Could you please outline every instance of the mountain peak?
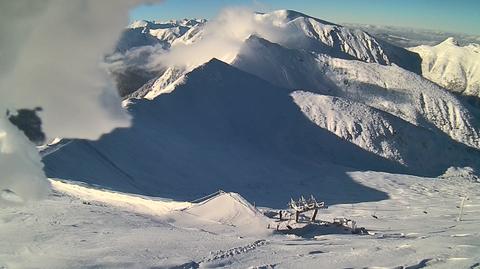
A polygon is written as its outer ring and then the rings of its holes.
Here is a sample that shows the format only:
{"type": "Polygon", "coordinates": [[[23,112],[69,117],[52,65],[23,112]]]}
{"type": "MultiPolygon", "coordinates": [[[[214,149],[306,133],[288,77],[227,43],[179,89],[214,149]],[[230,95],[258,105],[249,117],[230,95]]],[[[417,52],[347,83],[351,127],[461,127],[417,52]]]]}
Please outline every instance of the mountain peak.
{"type": "Polygon", "coordinates": [[[446,40],[439,44],[442,45],[457,46],[459,46],[459,44],[457,40],[454,37],[450,37],[446,39],[446,40]]]}
{"type": "Polygon", "coordinates": [[[232,66],[216,58],[212,58],[207,62],[201,65],[194,69],[190,72],[189,73],[195,72],[195,70],[216,70],[226,68],[233,68],[232,66]]]}
{"type": "Polygon", "coordinates": [[[270,13],[292,20],[299,17],[309,17],[308,15],[292,10],[283,9],[281,10],[277,10],[270,13]]]}
{"type": "Polygon", "coordinates": [[[269,13],[261,13],[257,12],[256,14],[262,15],[265,16],[272,16],[285,21],[292,21],[298,18],[312,19],[322,24],[339,26],[341,25],[334,24],[334,23],[319,19],[305,14],[294,10],[282,9],[280,10],[276,10],[269,13]]]}
{"type": "Polygon", "coordinates": [[[133,29],[137,28],[141,28],[146,27],[151,24],[151,22],[144,20],[138,20],[134,21],[129,25],[126,27],[129,28],[133,29]]]}

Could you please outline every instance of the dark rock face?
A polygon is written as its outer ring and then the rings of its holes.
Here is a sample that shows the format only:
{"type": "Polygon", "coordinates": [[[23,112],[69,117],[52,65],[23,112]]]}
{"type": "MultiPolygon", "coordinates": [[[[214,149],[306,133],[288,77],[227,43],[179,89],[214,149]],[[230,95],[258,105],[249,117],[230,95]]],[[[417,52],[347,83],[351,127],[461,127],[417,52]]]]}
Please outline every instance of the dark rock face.
{"type": "Polygon", "coordinates": [[[141,68],[130,67],[120,72],[112,72],[112,76],[115,82],[117,89],[118,93],[121,97],[125,97],[134,92],[140,88],[146,83],[150,80],[154,78],[158,75],[156,72],[152,72],[145,70],[141,68]]]}
{"type": "Polygon", "coordinates": [[[40,118],[37,114],[38,111],[41,111],[41,108],[36,108],[34,109],[19,109],[15,115],[11,114],[7,111],[7,115],[11,123],[18,127],[29,139],[31,141],[37,145],[45,144],[46,137],[42,130],[41,125],[42,123],[40,118]]]}

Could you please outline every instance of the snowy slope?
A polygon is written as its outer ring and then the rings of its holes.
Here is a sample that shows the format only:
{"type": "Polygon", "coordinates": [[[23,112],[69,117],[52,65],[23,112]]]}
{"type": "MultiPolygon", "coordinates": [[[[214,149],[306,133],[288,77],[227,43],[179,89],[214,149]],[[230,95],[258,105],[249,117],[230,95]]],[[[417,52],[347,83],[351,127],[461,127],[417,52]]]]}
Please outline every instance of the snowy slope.
{"type": "Polygon", "coordinates": [[[448,89],[465,95],[480,96],[480,45],[476,44],[472,44],[464,46],[460,46],[454,38],[449,38],[435,46],[424,45],[416,47],[410,48],[410,50],[419,54],[422,59],[422,74],[430,80],[448,89]]]}
{"type": "Polygon", "coordinates": [[[146,83],[141,87],[127,97],[132,98],[143,98],[152,99],[161,94],[168,93],[174,90],[177,85],[183,82],[185,75],[188,71],[184,68],[178,67],[169,67],[164,71],[162,75],[146,83]]]}
{"type": "Polygon", "coordinates": [[[472,150],[465,146],[451,141],[449,137],[412,124],[390,114],[366,105],[337,97],[321,95],[308,92],[296,91],[291,94],[295,102],[309,119],[320,127],[330,131],[340,137],[357,145],[366,150],[404,165],[415,171],[422,171],[433,174],[450,165],[472,165],[476,167],[480,167],[479,153],[472,154],[472,150]],[[442,148],[438,145],[447,146],[442,148]]]}
{"type": "Polygon", "coordinates": [[[452,94],[416,74],[406,71],[401,68],[394,66],[366,65],[360,62],[349,62],[334,59],[331,64],[337,85],[344,85],[341,90],[345,96],[352,96],[355,100],[359,100],[372,106],[393,114],[415,124],[434,130],[442,131],[453,139],[471,147],[480,148],[480,130],[479,122],[462,102],[452,94]]]}
{"type": "Polygon", "coordinates": [[[397,66],[387,66],[371,63],[333,58],[326,55],[317,55],[297,50],[289,49],[252,35],[245,43],[239,54],[232,64],[243,70],[256,75],[274,84],[292,89],[302,89],[319,93],[347,98],[353,101],[362,103],[389,113],[413,124],[426,128],[443,132],[455,140],[471,147],[480,148],[480,138],[478,122],[465,106],[454,96],[447,91],[416,74],[405,70],[397,66]]]}
{"type": "MultiPolygon", "coordinates": [[[[423,178],[374,172],[356,172],[348,174],[356,182],[388,193],[389,200],[356,204],[341,203],[319,212],[318,218],[329,222],[335,217],[345,217],[355,219],[358,225],[370,231],[370,235],[355,235],[329,229],[313,229],[300,236],[275,234],[244,236],[239,227],[207,221],[181,211],[157,212],[158,198],[143,197],[140,203],[146,207],[137,205],[138,197],[98,189],[90,193],[88,186],[81,188],[69,182],[52,182],[54,192],[44,200],[18,207],[0,207],[0,267],[11,268],[133,268],[214,268],[218,267],[235,268],[342,268],[478,268],[480,248],[480,235],[478,228],[480,205],[478,184],[458,177],[443,179],[423,178]],[[457,221],[461,199],[467,195],[462,222],[457,221]],[[125,207],[116,200],[129,201],[132,205],[125,207]],[[104,192],[112,199],[104,201],[104,192]]],[[[329,177],[336,167],[330,167],[323,176],[329,177]]],[[[328,193],[324,190],[315,194],[319,197],[328,193]]],[[[276,209],[286,209],[284,204],[276,209]]],[[[222,204],[221,208],[230,208],[222,204]]]]}

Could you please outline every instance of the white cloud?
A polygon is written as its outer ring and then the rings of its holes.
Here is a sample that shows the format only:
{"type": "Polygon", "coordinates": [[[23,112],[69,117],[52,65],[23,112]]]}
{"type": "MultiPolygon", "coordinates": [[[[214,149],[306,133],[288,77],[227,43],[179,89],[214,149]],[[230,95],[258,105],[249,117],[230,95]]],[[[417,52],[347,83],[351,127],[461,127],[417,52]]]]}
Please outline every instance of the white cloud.
{"type": "Polygon", "coordinates": [[[6,119],[6,111],[16,109],[42,107],[40,115],[43,123],[43,130],[49,138],[58,137],[95,139],[117,127],[129,127],[131,117],[122,109],[120,100],[111,80],[101,63],[105,53],[111,51],[119,35],[128,22],[128,13],[130,8],[140,1],[116,0],[77,0],[73,1],[55,0],[17,0],[0,2],[0,189],[0,193],[8,195],[13,192],[22,200],[36,199],[47,193],[48,185],[43,172],[40,158],[33,145],[6,119]]]}

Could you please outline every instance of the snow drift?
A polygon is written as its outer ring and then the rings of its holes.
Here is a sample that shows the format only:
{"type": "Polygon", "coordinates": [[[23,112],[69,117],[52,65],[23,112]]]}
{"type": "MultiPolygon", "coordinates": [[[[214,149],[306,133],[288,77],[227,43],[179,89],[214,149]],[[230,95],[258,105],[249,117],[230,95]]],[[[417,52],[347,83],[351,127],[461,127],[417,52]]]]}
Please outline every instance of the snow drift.
{"type": "Polygon", "coordinates": [[[120,208],[126,209],[126,210],[143,214],[158,216],[164,215],[173,211],[188,208],[193,204],[186,202],[180,202],[164,199],[160,199],[151,197],[147,197],[122,193],[106,190],[99,189],[92,186],[86,186],[80,182],[67,182],[56,179],[54,180],[50,180],[53,188],[57,191],[75,197],[82,199],[83,201],[94,202],[111,205],[120,208]]]}
{"type": "Polygon", "coordinates": [[[237,193],[231,193],[221,192],[221,193],[209,199],[198,204],[196,204],[184,210],[184,212],[194,215],[203,219],[237,227],[244,231],[248,231],[249,234],[253,234],[261,232],[265,232],[269,223],[268,219],[252,205],[240,195],[237,193]]]}

